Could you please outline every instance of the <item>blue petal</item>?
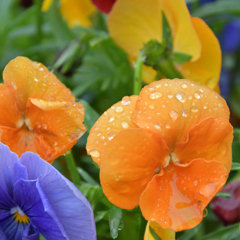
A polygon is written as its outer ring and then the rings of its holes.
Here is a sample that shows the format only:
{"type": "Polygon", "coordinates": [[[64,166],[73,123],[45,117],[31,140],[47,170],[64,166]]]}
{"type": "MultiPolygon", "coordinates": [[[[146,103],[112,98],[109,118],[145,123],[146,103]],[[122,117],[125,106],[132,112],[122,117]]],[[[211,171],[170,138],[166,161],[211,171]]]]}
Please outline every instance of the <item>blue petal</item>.
{"type": "MultiPolygon", "coordinates": [[[[35,154],[26,153],[21,156],[20,161],[27,169],[29,180],[39,179],[40,185],[43,191],[39,190],[45,209],[54,220],[55,218],[54,212],[57,216],[56,222],[60,221],[64,228],[66,232],[68,237],[72,240],[91,240],[96,239],[96,234],[94,218],[93,212],[91,207],[89,203],[79,190],[68,180],[57,171],[53,166],[42,160],[39,156],[35,154]],[[55,212],[50,211],[49,207],[44,201],[45,197],[47,198],[51,205],[55,212]]],[[[62,227],[59,225],[60,229],[62,227]]]]}
{"type": "Polygon", "coordinates": [[[23,234],[23,236],[22,240],[38,240],[39,234],[39,233],[38,229],[34,228],[30,223],[25,230],[23,234]]]}
{"type": "Polygon", "coordinates": [[[1,228],[0,226],[0,239],[3,240],[8,240],[5,234],[1,228]]]}
{"type": "Polygon", "coordinates": [[[26,168],[20,164],[17,154],[14,153],[9,150],[9,147],[1,143],[0,144],[0,186],[1,186],[7,190],[11,198],[12,196],[13,189],[13,185],[19,178],[27,179],[27,175],[26,168]]]}
{"type": "MultiPolygon", "coordinates": [[[[14,200],[21,209],[28,217],[32,225],[36,227],[43,236],[48,239],[55,239],[64,240],[66,239],[63,235],[61,231],[53,218],[45,210],[45,206],[43,206],[42,200],[43,200],[40,196],[38,188],[42,188],[38,186],[38,180],[27,180],[19,179],[14,185],[14,200]]],[[[45,203],[49,209],[53,211],[50,204],[46,198],[44,198],[45,203]]]]}

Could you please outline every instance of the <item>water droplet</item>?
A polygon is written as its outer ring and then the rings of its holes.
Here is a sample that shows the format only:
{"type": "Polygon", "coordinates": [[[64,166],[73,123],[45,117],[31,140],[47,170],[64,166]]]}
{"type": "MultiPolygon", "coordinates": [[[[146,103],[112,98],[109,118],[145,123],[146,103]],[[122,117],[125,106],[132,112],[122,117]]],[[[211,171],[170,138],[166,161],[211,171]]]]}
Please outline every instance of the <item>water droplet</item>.
{"type": "Polygon", "coordinates": [[[220,101],[218,104],[219,107],[222,107],[223,105],[222,101],[221,103],[220,101]]]}
{"type": "Polygon", "coordinates": [[[194,113],[198,112],[198,108],[195,106],[194,105],[191,109],[191,112],[195,112],[194,113]]]}
{"type": "Polygon", "coordinates": [[[118,114],[119,113],[123,112],[124,108],[121,106],[117,106],[115,110],[118,114]]]}
{"type": "Polygon", "coordinates": [[[36,78],[33,79],[35,80],[33,81],[38,82],[38,79],[36,78]]]}
{"type": "Polygon", "coordinates": [[[122,104],[125,105],[129,105],[131,102],[129,97],[127,96],[126,96],[122,98],[122,104]]]}
{"type": "Polygon", "coordinates": [[[157,88],[161,87],[161,83],[156,83],[155,87],[157,88]]]}
{"type": "Polygon", "coordinates": [[[206,217],[208,215],[208,211],[206,207],[203,211],[203,217],[206,217]]]}
{"type": "Polygon", "coordinates": [[[162,93],[157,91],[153,92],[149,94],[149,98],[150,100],[154,100],[159,98],[162,97],[162,93]]]}
{"type": "Polygon", "coordinates": [[[171,92],[169,92],[167,96],[169,97],[167,98],[172,98],[173,97],[173,93],[171,92]]]}
{"type": "Polygon", "coordinates": [[[116,134],[115,132],[110,132],[108,135],[108,139],[111,140],[113,139],[116,134]]]}
{"type": "Polygon", "coordinates": [[[99,136],[103,133],[99,132],[98,131],[97,136],[99,136]]]}
{"type": "Polygon", "coordinates": [[[198,182],[197,180],[194,180],[193,183],[194,186],[197,186],[198,182]]]}
{"type": "Polygon", "coordinates": [[[182,92],[177,92],[179,93],[175,93],[177,94],[175,95],[178,100],[183,103],[185,102],[187,98],[186,99],[186,95],[182,92]]]}
{"type": "Polygon", "coordinates": [[[190,100],[192,100],[192,95],[189,95],[188,98],[190,100]]]}
{"type": "Polygon", "coordinates": [[[97,157],[97,159],[100,155],[99,151],[95,149],[94,149],[89,152],[92,157],[97,157]]]}
{"type": "Polygon", "coordinates": [[[158,125],[155,125],[153,126],[157,129],[158,129],[162,128],[158,125]]]}
{"type": "Polygon", "coordinates": [[[170,129],[170,124],[168,123],[164,126],[168,129],[170,129]]]}
{"type": "Polygon", "coordinates": [[[178,115],[174,110],[170,110],[169,113],[170,117],[175,121],[178,117],[178,115]]]}
{"type": "Polygon", "coordinates": [[[207,106],[205,105],[202,107],[205,109],[207,109],[207,106]]]}
{"type": "Polygon", "coordinates": [[[108,112],[106,110],[104,113],[105,116],[108,116],[108,112]]]}
{"type": "Polygon", "coordinates": [[[156,107],[153,105],[149,105],[150,110],[151,109],[154,109],[156,107]]]}
{"type": "Polygon", "coordinates": [[[214,106],[214,110],[218,110],[218,106],[215,104],[214,106]]]}
{"type": "Polygon", "coordinates": [[[46,130],[47,129],[47,125],[46,124],[42,124],[42,128],[46,130]]]}
{"type": "Polygon", "coordinates": [[[200,91],[196,91],[194,94],[194,97],[197,99],[199,99],[203,96],[201,92],[200,91]]]}
{"type": "Polygon", "coordinates": [[[204,90],[200,88],[199,91],[203,93],[204,91],[204,90]]]}
{"type": "Polygon", "coordinates": [[[162,105],[163,108],[165,108],[165,105],[162,105]]]}
{"type": "Polygon", "coordinates": [[[111,122],[115,120],[115,117],[113,116],[109,116],[108,120],[110,121],[108,122],[111,122]]]}
{"type": "Polygon", "coordinates": [[[184,83],[180,86],[185,89],[186,87],[187,89],[187,84],[185,83],[184,83]]]}
{"type": "Polygon", "coordinates": [[[70,154],[71,153],[71,149],[67,150],[64,154],[64,156],[66,156],[70,154]]]}
{"type": "Polygon", "coordinates": [[[128,123],[126,121],[122,121],[121,123],[122,127],[126,129],[127,128],[129,127],[128,123]]]}
{"type": "Polygon", "coordinates": [[[187,117],[188,115],[188,110],[187,109],[183,109],[181,112],[181,113],[183,117],[187,117]]]}
{"type": "Polygon", "coordinates": [[[164,86],[168,86],[168,82],[167,84],[165,81],[164,86]]]}

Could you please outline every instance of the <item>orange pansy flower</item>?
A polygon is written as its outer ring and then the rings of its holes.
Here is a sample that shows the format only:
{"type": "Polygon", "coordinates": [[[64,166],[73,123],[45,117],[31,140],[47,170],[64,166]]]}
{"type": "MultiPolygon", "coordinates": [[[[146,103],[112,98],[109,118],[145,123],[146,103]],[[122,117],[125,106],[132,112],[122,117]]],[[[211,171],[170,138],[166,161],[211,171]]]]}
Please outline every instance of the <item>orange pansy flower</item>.
{"type": "MultiPolygon", "coordinates": [[[[80,26],[78,25],[87,27],[91,26],[90,18],[92,14],[96,13],[96,8],[93,3],[89,0],[70,0],[72,1],[66,0],[60,0],[61,5],[60,6],[60,10],[62,15],[66,20],[69,26],[71,27],[80,26]]],[[[44,0],[43,2],[42,9],[44,12],[48,11],[53,1],[54,0],[44,0]]]]}
{"type": "Polygon", "coordinates": [[[8,63],[3,72],[3,76],[4,84],[0,84],[0,141],[9,146],[10,149],[20,155],[27,151],[34,152],[38,154],[45,160],[51,163],[59,156],[64,153],[73,146],[86,130],[83,124],[84,116],[84,109],[81,104],[75,102],[75,98],[69,89],[64,86],[45,66],[40,63],[34,62],[25,57],[17,57],[8,63]]]}
{"type": "Polygon", "coordinates": [[[148,220],[156,222],[164,229],[171,229],[175,231],[192,228],[199,224],[203,217],[203,210],[212,198],[225,183],[231,167],[232,126],[229,122],[229,110],[225,101],[214,90],[188,80],[158,80],[142,89],[139,96],[125,97],[105,112],[94,125],[90,132],[87,143],[87,151],[100,168],[100,179],[103,190],[108,199],[117,206],[126,209],[132,209],[136,206],[140,206],[143,216],[148,220]]]}
{"type": "MultiPolygon", "coordinates": [[[[191,17],[184,0],[124,0],[117,0],[112,9],[109,15],[108,24],[109,33],[116,43],[126,51],[131,61],[135,62],[140,51],[147,42],[151,40],[156,40],[161,43],[163,38],[162,17],[162,12],[164,13],[168,21],[171,31],[173,43],[173,52],[178,52],[187,54],[192,56],[191,61],[175,66],[178,70],[183,76],[183,77],[210,87],[214,89],[218,89],[218,84],[221,66],[221,51],[219,43],[212,31],[202,19],[195,17],[191,17]]],[[[147,83],[154,81],[156,76],[156,71],[150,67],[144,66],[143,71],[143,80],[147,83]]]]}

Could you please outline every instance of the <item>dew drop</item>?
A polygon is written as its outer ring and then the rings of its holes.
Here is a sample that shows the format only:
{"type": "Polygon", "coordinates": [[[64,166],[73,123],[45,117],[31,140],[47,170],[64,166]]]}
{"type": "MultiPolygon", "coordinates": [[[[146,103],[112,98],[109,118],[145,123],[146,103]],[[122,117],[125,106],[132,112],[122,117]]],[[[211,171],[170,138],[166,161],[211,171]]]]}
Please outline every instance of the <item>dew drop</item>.
{"type": "Polygon", "coordinates": [[[118,114],[119,113],[123,112],[124,108],[121,106],[117,106],[115,110],[118,114]]]}
{"type": "Polygon", "coordinates": [[[189,95],[188,98],[190,100],[192,100],[192,95],[189,95]]]}
{"type": "Polygon", "coordinates": [[[131,103],[130,98],[126,96],[127,97],[123,97],[122,100],[122,104],[125,105],[129,105],[131,103]]]}
{"type": "Polygon", "coordinates": [[[108,135],[108,139],[111,140],[113,139],[116,134],[115,132],[110,132],[108,135]]]}
{"type": "Polygon", "coordinates": [[[154,109],[156,107],[153,105],[149,105],[150,110],[151,109],[154,109]]]}
{"type": "Polygon", "coordinates": [[[165,81],[164,86],[168,86],[168,82],[167,84],[165,81]]]}
{"type": "Polygon", "coordinates": [[[36,78],[33,79],[35,80],[33,81],[38,82],[38,79],[36,78]]]}
{"type": "Polygon", "coordinates": [[[203,217],[206,217],[208,215],[208,211],[206,207],[203,211],[203,217]]]}
{"type": "Polygon", "coordinates": [[[222,107],[223,105],[222,101],[221,103],[220,101],[218,104],[219,107],[222,107]]]}
{"type": "Polygon", "coordinates": [[[178,100],[183,103],[185,102],[187,98],[186,99],[186,95],[182,92],[177,92],[179,93],[175,93],[177,94],[175,95],[178,100]]]}
{"type": "Polygon", "coordinates": [[[205,109],[207,109],[207,106],[205,105],[202,107],[205,109]]]}
{"type": "Polygon", "coordinates": [[[93,157],[99,157],[100,155],[99,151],[94,149],[90,151],[90,155],[93,157]]]}
{"type": "Polygon", "coordinates": [[[195,106],[194,105],[191,109],[191,112],[195,112],[194,113],[198,112],[198,108],[195,106]]]}
{"type": "Polygon", "coordinates": [[[47,125],[46,124],[42,124],[42,128],[46,130],[47,129],[47,125]]]}
{"type": "Polygon", "coordinates": [[[193,183],[194,186],[197,186],[198,182],[197,180],[194,180],[193,183]]]}
{"type": "Polygon", "coordinates": [[[199,90],[202,94],[204,91],[204,90],[200,88],[199,90]]]}
{"type": "Polygon", "coordinates": [[[122,127],[126,129],[127,128],[129,127],[128,123],[126,121],[122,121],[121,123],[122,127]]]}
{"type": "Polygon", "coordinates": [[[149,94],[149,98],[150,100],[154,100],[159,98],[162,97],[162,93],[157,91],[155,91],[149,94]]]}
{"type": "Polygon", "coordinates": [[[174,110],[170,110],[169,113],[170,117],[175,121],[178,117],[178,115],[174,110]]]}
{"type": "Polygon", "coordinates": [[[170,124],[168,123],[164,126],[168,129],[170,129],[170,124]]]}
{"type": "Polygon", "coordinates": [[[108,122],[111,122],[115,120],[115,117],[113,116],[109,116],[108,120],[110,121],[108,122]]]}
{"type": "Polygon", "coordinates": [[[158,88],[162,87],[161,86],[161,83],[156,83],[155,87],[158,88]]]}
{"type": "Polygon", "coordinates": [[[184,83],[180,86],[185,89],[186,87],[187,89],[187,84],[185,83],[184,83]]]}
{"type": "Polygon", "coordinates": [[[173,93],[171,92],[169,92],[167,96],[169,97],[167,98],[172,98],[173,97],[173,93]]]}
{"type": "Polygon", "coordinates": [[[197,99],[199,99],[203,96],[201,92],[200,91],[196,91],[194,94],[194,97],[197,99]]]}
{"type": "Polygon", "coordinates": [[[158,129],[162,128],[158,125],[155,125],[153,126],[157,129],[158,129]]]}
{"type": "Polygon", "coordinates": [[[97,136],[101,136],[101,134],[103,133],[99,132],[98,131],[97,136]]]}
{"type": "Polygon", "coordinates": [[[188,115],[188,110],[187,109],[183,109],[181,112],[181,113],[183,117],[187,117],[188,115]]]}

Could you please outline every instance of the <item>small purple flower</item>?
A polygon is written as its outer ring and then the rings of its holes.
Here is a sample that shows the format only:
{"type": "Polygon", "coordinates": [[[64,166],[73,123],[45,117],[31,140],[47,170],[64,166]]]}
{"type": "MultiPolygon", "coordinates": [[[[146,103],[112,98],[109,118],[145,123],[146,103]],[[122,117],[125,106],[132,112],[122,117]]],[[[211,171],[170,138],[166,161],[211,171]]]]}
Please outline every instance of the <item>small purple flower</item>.
{"type": "Polygon", "coordinates": [[[29,152],[24,153],[20,158],[14,153],[10,151],[8,147],[0,143],[0,240],[37,240],[40,232],[47,240],[96,240],[96,235],[94,218],[91,206],[87,200],[75,186],[63,176],[52,166],[41,158],[36,154],[29,152]]]}

